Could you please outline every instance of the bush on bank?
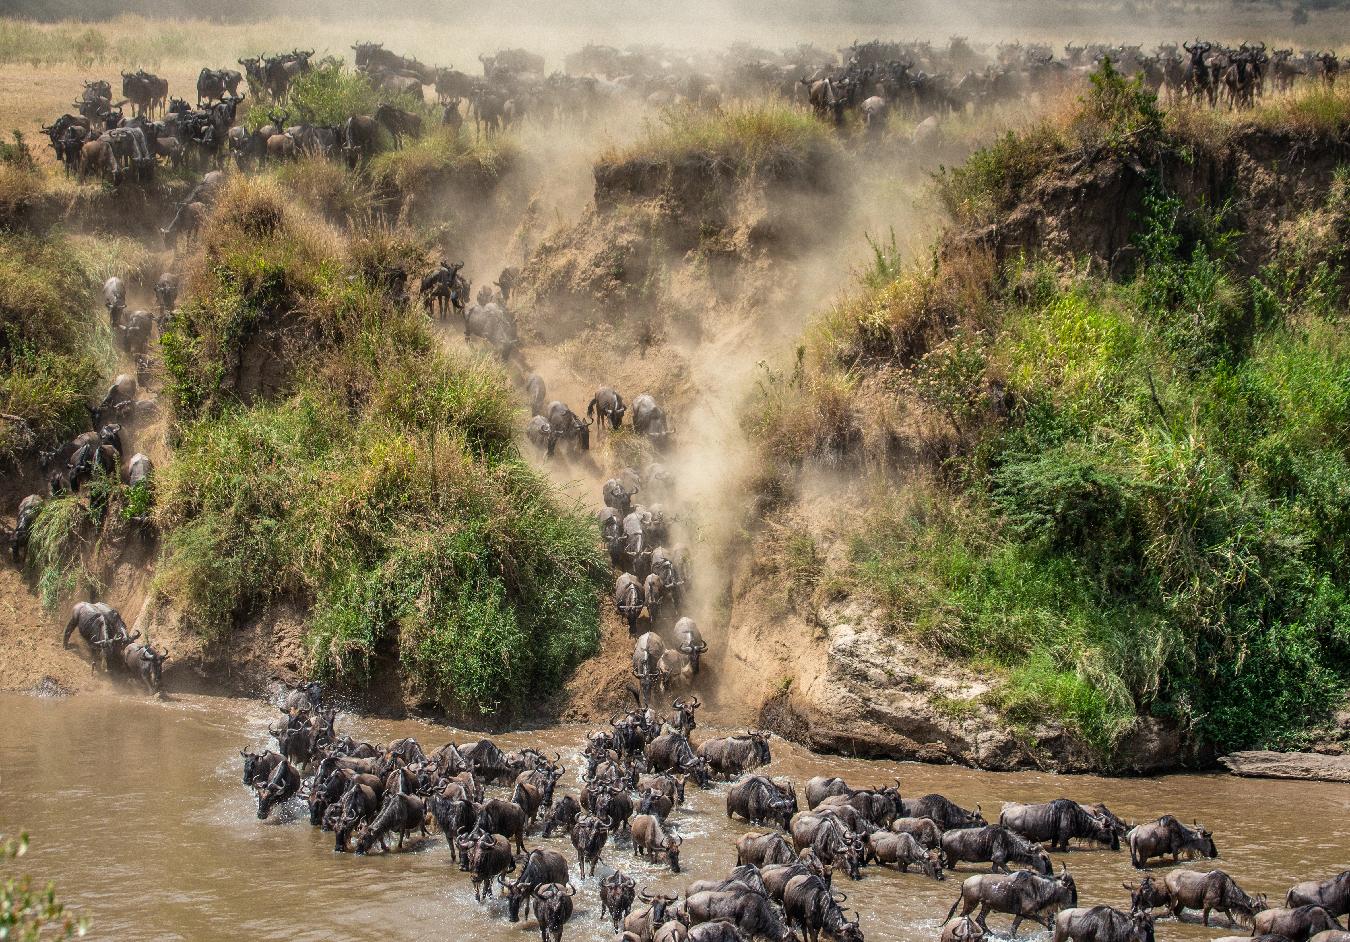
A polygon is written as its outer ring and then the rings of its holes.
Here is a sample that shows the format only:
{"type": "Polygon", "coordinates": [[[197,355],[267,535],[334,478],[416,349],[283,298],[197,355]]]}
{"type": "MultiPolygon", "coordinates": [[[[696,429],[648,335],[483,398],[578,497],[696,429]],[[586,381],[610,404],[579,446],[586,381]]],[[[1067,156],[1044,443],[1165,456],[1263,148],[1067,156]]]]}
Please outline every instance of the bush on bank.
{"type": "Polygon", "coordinates": [[[420,312],[389,301],[374,278],[381,262],[415,257],[417,240],[378,231],[350,244],[290,205],[268,181],[239,181],[219,200],[200,242],[187,301],[162,341],[181,435],[175,459],[158,480],[156,518],[166,535],[157,587],[195,631],[223,640],[241,621],[281,595],[310,602],[305,641],[312,666],[319,673],[357,688],[396,666],[415,683],[417,699],[457,711],[484,713],[523,707],[595,649],[598,638],[598,582],[603,570],[590,517],[563,500],[519,458],[514,438],[519,418],[499,366],[440,352],[420,312]],[[254,390],[241,386],[237,367],[244,351],[276,358],[283,376],[277,384],[254,390]]]}

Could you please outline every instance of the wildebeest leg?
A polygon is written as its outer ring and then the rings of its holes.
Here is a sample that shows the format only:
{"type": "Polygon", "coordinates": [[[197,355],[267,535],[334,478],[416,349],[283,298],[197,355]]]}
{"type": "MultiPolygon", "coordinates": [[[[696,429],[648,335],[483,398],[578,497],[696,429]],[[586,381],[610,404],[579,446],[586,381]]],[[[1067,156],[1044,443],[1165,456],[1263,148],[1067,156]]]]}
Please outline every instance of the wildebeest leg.
{"type": "Polygon", "coordinates": [[[1014,918],[1010,932],[1011,936],[1015,938],[1017,935],[1020,924],[1024,917],[1020,914],[1014,915],[1014,918]]]}
{"type": "MultiPolygon", "coordinates": [[[[986,902],[980,902],[979,912],[976,918],[976,922],[988,933],[988,928],[986,922],[986,918],[990,908],[986,902]]],[[[968,915],[970,908],[960,915],[968,915]]]]}

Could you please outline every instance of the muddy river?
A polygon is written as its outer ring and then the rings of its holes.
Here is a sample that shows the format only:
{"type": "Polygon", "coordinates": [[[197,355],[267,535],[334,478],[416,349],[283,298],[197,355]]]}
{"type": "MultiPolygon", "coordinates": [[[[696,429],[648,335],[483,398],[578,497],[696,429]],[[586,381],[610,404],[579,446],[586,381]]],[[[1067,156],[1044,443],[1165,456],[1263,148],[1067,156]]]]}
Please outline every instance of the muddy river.
{"type": "MultiPolygon", "coordinates": [[[[254,800],[240,781],[240,748],[263,746],[275,709],[260,702],[198,697],[156,703],[119,696],[83,696],[53,700],[0,693],[0,832],[29,831],[33,844],[24,864],[41,879],[56,878],[63,897],[91,920],[92,938],[130,940],[502,940],[538,939],[534,921],[510,924],[500,901],[476,906],[469,880],[453,866],[439,834],[401,853],[363,857],[333,854],[331,836],[309,826],[298,802],[281,820],[256,821],[254,800]]],[[[775,739],[772,772],[802,780],[829,771],[859,784],[900,780],[907,796],[939,791],[966,806],[981,804],[987,816],[1006,800],[1042,800],[1062,795],[1106,803],[1123,818],[1141,820],[1169,811],[1213,828],[1224,868],[1246,889],[1279,898],[1294,880],[1325,876],[1350,867],[1350,786],[1238,779],[1222,775],[1183,775],[1151,780],[976,772],[958,768],[820,757],[775,739]]],[[[860,883],[837,882],[861,912],[867,939],[932,940],[959,887],[951,875],[945,883],[869,867],[860,883]]],[[[686,839],[681,858],[687,872],[674,884],[665,868],[636,861],[625,841],[607,848],[605,861],[653,884],[673,887],[688,879],[719,876],[734,864],[733,838],[749,828],[724,817],[724,784],[703,793],[690,787],[690,803],[671,816],[686,839]]],[[[1076,875],[1083,904],[1129,902],[1121,883],[1135,878],[1126,853],[1081,850],[1060,856],[1076,875]]],[[[427,747],[477,736],[416,721],[385,721],[343,716],[341,729],[377,741],[412,735],[427,747]]],[[[563,727],[496,738],[505,749],[529,744],[562,752],[568,763],[567,790],[575,792],[582,727],[563,727]]],[[[601,922],[593,878],[576,897],[577,911],[564,936],[573,941],[613,939],[608,922],[601,922]]],[[[1210,939],[1226,932],[1165,919],[1157,924],[1159,941],[1210,939]]],[[[545,842],[575,859],[565,837],[545,842]]],[[[991,928],[1007,928],[1006,917],[990,916],[991,928]]]]}

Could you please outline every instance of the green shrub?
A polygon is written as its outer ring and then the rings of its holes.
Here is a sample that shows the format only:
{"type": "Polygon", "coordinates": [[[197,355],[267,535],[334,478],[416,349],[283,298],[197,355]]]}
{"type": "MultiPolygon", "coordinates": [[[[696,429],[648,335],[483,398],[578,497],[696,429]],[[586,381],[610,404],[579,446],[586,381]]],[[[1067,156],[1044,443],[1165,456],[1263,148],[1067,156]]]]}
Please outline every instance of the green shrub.
{"type": "Polygon", "coordinates": [[[8,416],[0,420],[0,461],[13,459],[35,447],[47,446],[88,423],[87,397],[106,362],[106,331],[89,302],[94,285],[83,273],[76,257],[60,242],[9,233],[0,240],[0,412],[8,416]]]}

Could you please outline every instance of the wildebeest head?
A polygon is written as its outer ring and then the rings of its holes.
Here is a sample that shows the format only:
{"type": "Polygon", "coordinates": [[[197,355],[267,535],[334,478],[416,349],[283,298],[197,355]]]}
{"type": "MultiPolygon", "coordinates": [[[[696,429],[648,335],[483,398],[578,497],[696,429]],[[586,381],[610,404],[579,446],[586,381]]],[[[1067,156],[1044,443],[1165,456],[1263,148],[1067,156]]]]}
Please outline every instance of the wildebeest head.
{"type": "Polygon", "coordinates": [[[638,893],[638,899],[650,906],[650,926],[659,926],[665,922],[667,908],[678,901],[678,895],[653,894],[645,885],[638,893]]]}
{"type": "Polygon", "coordinates": [[[141,650],[141,657],[151,689],[157,694],[162,694],[162,665],[169,655],[167,648],[157,653],[148,644],[141,650]]]}
{"type": "Polygon", "coordinates": [[[1130,915],[1132,926],[1131,934],[1133,942],[1155,942],[1154,929],[1154,918],[1151,912],[1134,911],[1130,915]]]}
{"type": "Polygon", "coordinates": [[[669,862],[672,873],[679,874],[681,871],[679,859],[680,850],[683,840],[680,836],[672,833],[666,835],[664,843],[664,851],[669,862]]]}

